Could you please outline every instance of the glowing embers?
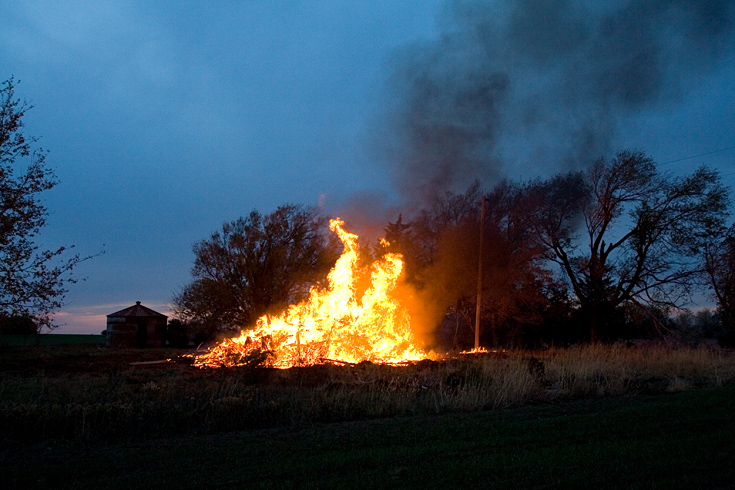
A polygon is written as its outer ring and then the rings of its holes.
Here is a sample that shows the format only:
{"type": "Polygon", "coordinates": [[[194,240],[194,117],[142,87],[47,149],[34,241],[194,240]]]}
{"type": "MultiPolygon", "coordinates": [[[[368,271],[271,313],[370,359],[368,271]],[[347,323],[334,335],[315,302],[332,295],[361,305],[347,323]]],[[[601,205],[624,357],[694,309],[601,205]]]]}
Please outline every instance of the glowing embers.
{"type": "Polygon", "coordinates": [[[202,367],[236,366],[257,363],[279,368],[308,365],[331,361],[354,363],[364,361],[388,363],[422,359],[428,357],[417,345],[411,327],[409,314],[396,296],[396,286],[404,265],[400,254],[387,254],[367,267],[360,267],[357,235],[344,231],[341,219],[330,220],[330,229],[337,233],[344,246],[343,252],[328,276],[328,286],[323,289],[312,288],[308,300],[292,306],[276,317],[266,315],[258,319],[253,330],[242,333],[239,337],[225,340],[206,353],[195,358],[194,366],[202,367]],[[369,277],[369,286],[360,288],[357,283],[363,277],[369,277]]]}

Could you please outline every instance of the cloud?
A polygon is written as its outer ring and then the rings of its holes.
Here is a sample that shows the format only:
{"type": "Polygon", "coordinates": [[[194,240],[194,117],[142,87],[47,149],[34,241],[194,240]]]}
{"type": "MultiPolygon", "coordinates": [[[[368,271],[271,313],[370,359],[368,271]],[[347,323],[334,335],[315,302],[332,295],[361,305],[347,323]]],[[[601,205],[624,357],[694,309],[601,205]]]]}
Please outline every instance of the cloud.
{"type": "Polygon", "coordinates": [[[446,190],[464,190],[476,177],[490,184],[507,175],[509,167],[524,168],[535,173],[582,168],[614,150],[612,144],[623,123],[645,112],[662,110],[678,103],[685,92],[702,86],[702,81],[722,67],[722,59],[731,53],[735,40],[733,28],[735,5],[729,1],[609,2],[601,6],[569,0],[511,0],[505,1],[452,1],[441,21],[441,34],[436,41],[411,45],[393,57],[390,85],[392,98],[388,102],[384,147],[397,189],[410,199],[424,201],[446,190]]]}

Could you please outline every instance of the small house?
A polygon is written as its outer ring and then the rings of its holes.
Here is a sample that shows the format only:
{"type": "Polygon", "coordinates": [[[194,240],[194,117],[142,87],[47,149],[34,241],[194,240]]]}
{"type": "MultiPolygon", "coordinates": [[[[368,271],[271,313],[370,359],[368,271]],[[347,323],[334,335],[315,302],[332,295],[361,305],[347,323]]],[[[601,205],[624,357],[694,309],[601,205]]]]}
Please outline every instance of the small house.
{"type": "Polygon", "coordinates": [[[167,316],[142,305],[138,300],[135,305],[129,307],[111,314],[107,315],[107,336],[106,345],[110,347],[165,347],[167,316]]]}

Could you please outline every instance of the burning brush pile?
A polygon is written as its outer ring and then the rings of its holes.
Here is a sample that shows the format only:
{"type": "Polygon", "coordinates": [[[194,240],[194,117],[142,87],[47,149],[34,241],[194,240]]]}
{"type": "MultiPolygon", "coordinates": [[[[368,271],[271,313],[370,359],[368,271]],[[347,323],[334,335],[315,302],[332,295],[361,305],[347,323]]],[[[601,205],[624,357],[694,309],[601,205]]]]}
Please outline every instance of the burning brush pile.
{"type": "Polygon", "coordinates": [[[278,368],[313,365],[327,362],[354,363],[365,361],[388,364],[427,358],[428,354],[419,348],[411,328],[410,316],[395,293],[403,266],[401,254],[387,254],[366,268],[360,265],[358,236],[345,231],[341,219],[330,220],[330,229],[338,235],[344,246],[344,251],[329,274],[327,287],[321,289],[313,287],[307,300],[292,306],[278,316],[266,315],[258,319],[254,329],[243,333],[238,337],[225,340],[205,353],[195,357],[194,365],[200,367],[228,367],[257,364],[278,368]],[[370,287],[358,288],[358,277],[370,276],[370,287]]]}

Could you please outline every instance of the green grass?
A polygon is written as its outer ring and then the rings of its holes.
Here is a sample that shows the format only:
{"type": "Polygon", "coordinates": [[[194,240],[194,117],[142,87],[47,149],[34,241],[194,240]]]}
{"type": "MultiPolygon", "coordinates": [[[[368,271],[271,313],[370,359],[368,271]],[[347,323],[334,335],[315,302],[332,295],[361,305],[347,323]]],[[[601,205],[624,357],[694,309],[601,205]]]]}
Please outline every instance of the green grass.
{"type": "Polygon", "coordinates": [[[735,352],[716,349],[673,349],[660,346],[635,347],[595,345],[535,352],[510,352],[394,367],[366,363],[354,366],[325,365],[281,370],[255,368],[195,369],[171,349],[116,349],[81,345],[0,348],[0,488],[342,488],[735,488],[735,352]],[[171,358],[177,362],[153,362],[171,358]]]}
{"type": "Polygon", "coordinates": [[[0,454],[0,469],[6,488],[69,488],[82,489],[177,488],[327,488],[499,488],[596,488],[601,489],[628,488],[734,488],[735,472],[735,388],[725,387],[668,394],[589,399],[503,410],[419,416],[250,431],[183,438],[167,438],[134,443],[90,444],[51,441],[11,448],[0,454]]]}
{"type": "Polygon", "coordinates": [[[62,334],[41,334],[37,335],[0,335],[0,347],[33,346],[47,346],[70,345],[88,344],[97,345],[104,345],[106,337],[102,335],[62,334]]]}

